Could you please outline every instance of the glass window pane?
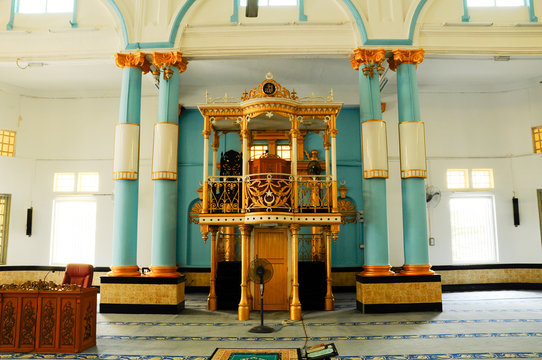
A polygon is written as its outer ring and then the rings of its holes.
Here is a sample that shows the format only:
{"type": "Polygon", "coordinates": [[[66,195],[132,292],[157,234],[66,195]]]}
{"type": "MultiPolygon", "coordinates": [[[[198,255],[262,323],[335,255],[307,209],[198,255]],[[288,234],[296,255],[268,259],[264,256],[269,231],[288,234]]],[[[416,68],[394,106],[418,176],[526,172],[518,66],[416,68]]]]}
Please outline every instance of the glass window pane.
{"type": "Polygon", "coordinates": [[[265,154],[268,152],[268,146],[266,145],[255,145],[251,147],[251,159],[256,159],[265,154]]]}
{"type": "Polygon", "coordinates": [[[74,3],[73,0],[48,0],[47,3],[47,10],[46,8],[47,13],[69,13],[73,12],[74,3]]]}
{"type": "Polygon", "coordinates": [[[95,244],[96,216],[96,202],[93,200],[65,199],[67,200],[55,200],[53,206],[52,256],[51,259],[52,264],[85,263],[90,264],[94,264],[95,244]]]}
{"type": "Polygon", "coordinates": [[[292,159],[291,158],[291,153],[290,146],[288,145],[277,145],[277,155],[283,159],[288,160],[292,159]]]}
{"type": "Polygon", "coordinates": [[[448,188],[451,189],[465,189],[468,187],[467,178],[467,169],[448,169],[447,172],[447,180],[448,188]]]}
{"type": "Polygon", "coordinates": [[[269,6],[296,6],[297,4],[297,0],[269,0],[269,6]]]}
{"type": "Polygon", "coordinates": [[[452,242],[452,258],[454,263],[475,263],[492,262],[497,261],[496,236],[494,221],[494,202],[493,197],[466,197],[462,198],[450,198],[450,205],[451,226],[452,242]]]}
{"type": "Polygon", "coordinates": [[[493,173],[492,169],[472,169],[472,187],[478,189],[488,189],[493,188],[493,173]]]}
{"type": "Polygon", "coordinates": [[[495,6],[495,0],[467,0],[467,6],[470,7],[488,7],[495,6]]]}
{"type": "Polygon", "coordinates": [[[18,12],[20,13],[24,13],[28,14],[33,13],[44,13],[46,10],[46,0],[19,0],[18,5],[18,12]]]}
{"type": "Polygon", "coordinates": [[[496,0],[496,6],[500,7],[513,6],[525,6],[525,0],[496,0]]]}
{"type": "Polygon", "coordinates": [[[73,173],[55,173],[54,178],[54,187],[53,191],[56,192],[74,192],[75,190],[75,174],[73,173]]]}
{"type": "Polygon", "coordinates": [[[81,192],[95,192],[99,191],[99,174],[97,173],[79,173],[78,176],[78,191],[81,192]]]}

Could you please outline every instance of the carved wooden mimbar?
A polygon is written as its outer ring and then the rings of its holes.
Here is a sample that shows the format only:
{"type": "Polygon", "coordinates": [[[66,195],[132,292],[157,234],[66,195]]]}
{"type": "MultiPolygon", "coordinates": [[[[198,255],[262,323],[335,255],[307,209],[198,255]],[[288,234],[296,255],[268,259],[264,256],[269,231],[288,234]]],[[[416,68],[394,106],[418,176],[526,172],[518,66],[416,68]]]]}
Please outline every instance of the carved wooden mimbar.
{"type": "Polygon", "coordinates": [[[0,352],[56,352],[73,353],[80,352],[96,344],[96,310],[97,288],[81,288],[76,285],[57,285],[51,282],[28,282],[18,285],[0,285],[0,352]]]}
{"type": "Polygon", "coordinates": [[[276,272],[283,283],[272,284],[285,302],[275,299],[273,305],[277,309],[289,310],[291,320],[300,320],[302,305],[299,294],[300,287],[298,265],[298,243],[301,236],[310,233],[315,244],[312,259],[325,262],[326,275],[322,280],[327,290],[322,299],[326,310],[334,310],[334,299],[331,290],[331,238],[337,239],[342,218],[338,205],[336,141],[337,131],[336,120],[343,103],[334,102],[332,89],[328,97],[300,97],[274,80],[272,74],[267,74],[266,79],[249,91],[245,91],[238,99],[227,94],[221,98],[213,98],[206,94],[206,103],[198,106],[204,118],[203,179],[202,183],[201,206],[195,207],[190,217],[200,225],[204,241],[211,231],[212,242],[211,288],[208,300],[208,309],[216,311],[218,302],[215,289],[218,258],[230,262],[235,231],[240,237],[241,287],[238,314],[239,320],[248,320],[253,306],[253,289],[248,280],[248,262],[258,257],[273,257],[276,272]],[[318,134],[322,139],[325,161],[320,161],[316,149],[305,160],[303,155],[309,152],[303,147],[305,136],[311,133],[318,134]],[[229,133],[238,133],[242,149],[226,149],[218,162],[218,150],[221,137],[229,133]],[[266,143],[267,151],[259,156],[251,156],[251,147],[255,143],[266,143]],[[278,147],[289,144],[286,156],[278,147]],[[210,158],[212,162],[212,173],[208,174],[210,158]],[[200,211],[197,221],[194,215],[200,211]]]}

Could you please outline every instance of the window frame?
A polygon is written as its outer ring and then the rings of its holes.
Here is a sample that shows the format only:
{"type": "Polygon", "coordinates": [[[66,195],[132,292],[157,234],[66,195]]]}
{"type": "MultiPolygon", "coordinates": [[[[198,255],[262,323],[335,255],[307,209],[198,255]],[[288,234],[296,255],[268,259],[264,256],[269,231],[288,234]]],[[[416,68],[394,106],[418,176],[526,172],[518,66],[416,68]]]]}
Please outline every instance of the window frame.
{"type": "Polygon", "coordinates": [[[13,157],[15,157],[16,142],[16,138],[17,132],[14,130],[4,129],[0,129],[0,156],[13,157]],[[8,146],[8,149],[4,151],[4,146],[8,146]],[[4,143],[4,139],[6,139],[9,141],[5,142],[4,143]],[[12,147],[11,149],[9,148],[12,147]]]}
{"type": "Polygon", "coordinates": [[[50,249],[49,262],[50,265],[67,265],[63,262],[56,261],[55,256],[55,234],[57,217],[56,210],[56,204],[59,202],[76,202],[86,202],[93,203],[95,208],[94,223],[94,241],[93,245],[94,249],[92,259],[92,261],[87,263],[94,264],[96,259],[96,239],[97,231],[98,209],[98,202],[95,196],[89,195],[60,195],[53,199],[51,219],[50,249]]]}
{"type": "Polygon", "coordinates": [[[260,146],[265,147],[264,151],[265,149],[268,153],[270,151],[270,147],[268,143],[264,142],[260,142],[256,143],[253,143],[250,148],[249,150],[250,152],[250,160],[253,160],[258,158],[266,153],[266,152],[261,153],[257,158],[255,154],[254,153],[253,148],[257,146],[260,146]]]}
{"type": "MultiPolygon", "coordinates": [[[[18,10],[19,4],[19,0],[11,0],[11,4],[9,20],[6,26],[6,30],[9,31],[13,30],[14,26],[15,14],[19,16],[34,15],[48,16],[53,15],[64,14],[69,16],[70,12],[62,13],[46,13],[48,12],[31,14],[29,13],[19,13],[18,10]]],[[[78,6],[78,0],[73,0],[73,9],[71,12],[72,16],[70,21],[69,19],[69,23],[72,29],[78,28],[77,16],[78,16],[77,12],[78,6]]]]}
{"type": "MultiPolygon", "coordinates": [[[[461,18],[462,22],[466,23],[470,22],[469,8],[479,9],[486,8],[510,8],[521,7],[519,6],[497,6],[495,5],[490,7],[488,6],[481,7],[477,6],[468,6],[468,0],[463,0],[463,8],[464,12],[461,18]]],[[[535,14],[534,5],[534,0],[524,0],[524,5],[520,5],[528,7],[529,22],[534,23],[538,23],[538,18],[535,14]]]]}
{"type": "Polygon", "coordinates": [[[4,200],[4,206],[3,221],[1,225],[0,232],[1,230],[0,237],[0,265],[5,265],[7,261],[7,254],[9,235],[9,229],[11,206],[11,194],[0,194],[0,200],[4,200]]]}
{"type": "Polygon", "coordinates": [[[533,145],[533,153],[536,154],[542,154],[542,125],[540,126],[535,126],[531,128],[532,141],[533,145]],[[539,139],[537,141],[535,135],[538,135],[539,139]],[[537,145],[539,145],[538,147],[537,149],[537,145]]]}
{"type": "Polygon", "coordinates": [[[450,243],[452,250],[451,255],[453,264],[462,264],[485,263],[499,263],[499,248],[497,228],[496,208],[495,195],[491,193],[483,192],[471,192],[469,193],[455,193],[451,195],[449,199],[450,227],[450,243]],[[481,199],[483,198],[491,200],[491,229],[493,236],[492,243],[493,241],[493,259],[489,260],[458,260],[454,258],[454,230],[452,219],[452,212],[450,200],[459,199],[472,199],[477,198],[481,199]]]}

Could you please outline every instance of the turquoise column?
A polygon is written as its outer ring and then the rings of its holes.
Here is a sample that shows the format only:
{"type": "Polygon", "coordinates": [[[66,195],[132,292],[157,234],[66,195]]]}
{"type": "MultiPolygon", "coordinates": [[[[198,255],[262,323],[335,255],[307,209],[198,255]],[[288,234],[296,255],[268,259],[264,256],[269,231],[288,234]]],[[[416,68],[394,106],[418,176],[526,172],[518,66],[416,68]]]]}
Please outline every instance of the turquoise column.
{"type": "Polygon", "coordinates": [[[113,237],[112,262],[110,276],[140,276],[137,260],[137,234],[138,212],[138,180],[139,136],[142,72],[147,66],[144,53],[135,53],[133,54],[116,54],[116,64],[123,69],[118,126],[116,131],[120,132],[115,136],[114,183],[113,237]],[[137,168],[127,169],[126,156],[136,160],[131,165],[137,168]],[[128,128],[132,135],[130,140],[130,133],[120,130],[124,127],[128,128]],[[131,146],[124,146],[132,140],[131,146]],[[121,156],[120,152],[125,152],[125,157],[121,156]]]}
{"type": "MultiPolygon", "coordinates": [[[[410,151],[406,153],[401,152],[401,175],[404,249],[404,256],[405,264],[401,273],[405,275],[421,275],[434,274],[430,269],[429,261],[427,216],[425,190],[426,167],[425,162],[425,140],[422,132],[418,144],[415,144],[408,150],[414,150],[417,145],[423,153],[423,168],[411,169],[404,169],[402,164],[412,159],[406,159],[411,155],[410,151]]],[[[396,68],[397,76],[398,110],[400,130],[400,138],[406,142],[406,136],[402,139],[405,122],[423,126],[421,121],[417,82],[416,68],[423,60],[424,51],[420,49],[416,50],[393,50],[393,57],[390,61],[390,68],[396,68]]]]}
{"type": "Polygon", "coordinates": [[[364,218],[364,270],[360,275],[367,276],[379,276],[394,275],[390,270],[388,240],[387,208],[386,197],[386,179],[388,175],[386,142],[378,142],[368,127],[369,123],[375,122],[385,137],[385,124],[382,120],[379,73],[382,69],[381,62],[385,60],[385,49],[374,50],[356,49],[351,60],[354,69],[358,70],[360,66],[364,66],[359,72],[360,102],[360,119],[362,123],[363,163],[362,193],[364,218]],[[372,171],[374,162],[365,165],[365,159],[372,160],[376,152],[382,154],[385,161],[380,171],[372,171]],[[368,144],[379,144],[373,147],[368,144]]]}
{"type": "Polygon", "coordinates": [[[154,135],[153,178],[154,189],[153,200],[152,246],[151,261],[151,271],[150,276],[172,277],[181,275],[176,272],[177,266],[176,262],[177,224],[177,196],[178,192],[177,175],[178,164],[177,159],[177,152],[179,108],[179,67],[177,62],[182,60],[180,53],[153,53],[153,64],[160,69],[160,77],[157,121],[155,125],[154,135]],[[164,158],[170,156],[174,159],[166,161],[173,163],[174,169],[169,169],[169,172],[164,169],[155,169],[156,164],[164,158]],[[174,138],[169,154],[159,153],[156,149],[161,147],[160,141],[169,141],[174,138]],[[157,126],[167,125],[166,130],[157,126]]]}

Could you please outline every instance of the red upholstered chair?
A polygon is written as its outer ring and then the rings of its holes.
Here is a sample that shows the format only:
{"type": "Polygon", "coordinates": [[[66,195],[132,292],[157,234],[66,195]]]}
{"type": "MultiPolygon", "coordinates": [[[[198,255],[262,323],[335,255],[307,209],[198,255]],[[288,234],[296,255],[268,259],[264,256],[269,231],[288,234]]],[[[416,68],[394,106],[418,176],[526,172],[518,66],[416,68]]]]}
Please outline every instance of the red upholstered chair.
{"type": "Polygon", "coordinates": [[[75,284],[80,286],[83,288],[91,287],[93,279],[93,266],[88,264],[67,264],[64,277],[62,284],[75,284]]]}

